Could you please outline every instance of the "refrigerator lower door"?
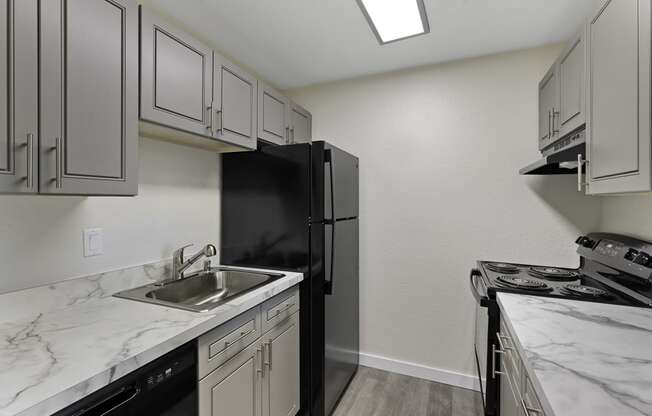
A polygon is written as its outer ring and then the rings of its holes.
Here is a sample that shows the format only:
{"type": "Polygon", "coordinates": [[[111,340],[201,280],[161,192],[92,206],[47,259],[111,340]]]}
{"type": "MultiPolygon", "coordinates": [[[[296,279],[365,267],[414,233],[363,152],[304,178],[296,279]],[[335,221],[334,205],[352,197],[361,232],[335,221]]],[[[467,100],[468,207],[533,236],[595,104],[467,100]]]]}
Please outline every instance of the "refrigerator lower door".
{"type": "Polygon", "coordinates": [[[324,384],[325,390],[324,406],[326,415],[331,414],[357,369],[359,360],[359,293],[358,238],[358,219],[344,220],[325,225],[325,355],[324,384]]]}

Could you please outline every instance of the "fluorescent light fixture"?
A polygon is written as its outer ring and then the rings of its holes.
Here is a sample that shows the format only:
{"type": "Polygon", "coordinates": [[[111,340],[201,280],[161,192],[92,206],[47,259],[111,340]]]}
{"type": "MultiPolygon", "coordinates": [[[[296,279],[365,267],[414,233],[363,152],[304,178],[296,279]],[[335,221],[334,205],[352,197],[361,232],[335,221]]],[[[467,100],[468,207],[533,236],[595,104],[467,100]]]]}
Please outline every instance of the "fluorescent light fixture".
{"type": "Polygon", "coordinates": [[[429,26],[423,0],[356,0],[369,23],[380,44],[384,44],[419,35],[429,33],[429,26]]]}

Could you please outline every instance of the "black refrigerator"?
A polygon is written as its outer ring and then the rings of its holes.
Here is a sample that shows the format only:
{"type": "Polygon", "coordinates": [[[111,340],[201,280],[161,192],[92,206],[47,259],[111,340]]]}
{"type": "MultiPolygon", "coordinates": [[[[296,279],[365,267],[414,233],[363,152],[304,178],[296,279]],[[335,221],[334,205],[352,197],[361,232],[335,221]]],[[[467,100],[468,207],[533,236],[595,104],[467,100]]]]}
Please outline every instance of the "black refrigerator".
{"type": "Polygon", "coordinates": [[[316,416],[330,415],[358,368],[359,356],[359,255],[358,158],[326,142],[318,141],[311,143],[280,146],[261,144],[256,152],[223,154],[222,159],[221,264],[298,271],[305,275],[300,287],[301,357],[301,414],[316,416]]]}

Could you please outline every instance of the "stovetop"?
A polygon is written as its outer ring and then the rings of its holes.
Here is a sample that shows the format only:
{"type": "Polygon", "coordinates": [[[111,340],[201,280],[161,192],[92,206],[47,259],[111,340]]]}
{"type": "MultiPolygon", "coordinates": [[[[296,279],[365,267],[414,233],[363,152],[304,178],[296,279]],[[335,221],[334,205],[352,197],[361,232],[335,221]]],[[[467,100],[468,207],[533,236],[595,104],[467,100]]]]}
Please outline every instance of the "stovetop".
{"type": "Polygon", "coordinates": [[[608,281],[591,270],[582,268],[574,269],[534,265],[484,261],[479,261],[478,266],[482,273],[485,288],[490,298],[495,298],[497,292],[507,292],[570,299],[631,306],[650,306],[616,288],[608,281]],[[590,273],[597,277],[591,278],[590,273]]]}

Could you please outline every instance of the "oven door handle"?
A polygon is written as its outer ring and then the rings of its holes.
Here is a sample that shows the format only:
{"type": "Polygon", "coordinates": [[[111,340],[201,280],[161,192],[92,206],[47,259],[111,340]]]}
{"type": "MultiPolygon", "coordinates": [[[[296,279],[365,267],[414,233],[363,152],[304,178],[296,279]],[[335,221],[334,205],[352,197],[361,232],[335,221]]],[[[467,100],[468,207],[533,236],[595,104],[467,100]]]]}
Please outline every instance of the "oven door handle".
{"type": "Polygon", "coordinates": [[[484,307],[488,305],[488,298],[485,293],[483,294],[480,293],[480,289],[478,286],[477,280],[482,278],[480,270],[473,268],[470,273],[470,286],[474,297],[479,304],[484,307]]]}

